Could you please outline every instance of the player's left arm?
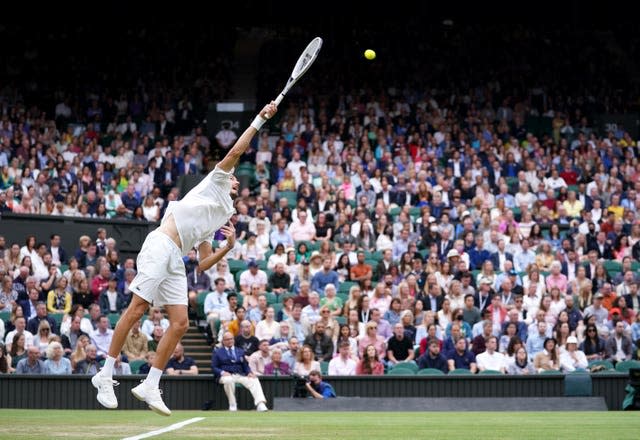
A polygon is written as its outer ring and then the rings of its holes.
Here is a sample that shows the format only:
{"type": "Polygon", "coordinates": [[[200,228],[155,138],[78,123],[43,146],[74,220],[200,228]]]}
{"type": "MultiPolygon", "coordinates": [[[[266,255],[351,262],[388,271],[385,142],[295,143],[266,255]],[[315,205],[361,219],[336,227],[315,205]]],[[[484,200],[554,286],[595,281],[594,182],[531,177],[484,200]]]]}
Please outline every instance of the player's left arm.
{"type": "Polygon", "coordinates": [[[222,226],[221,230],[226,239],[226,247],[219,248],[214,251],[210,242],[206,241],[201,243],[198,248],[200,259],[199,265],[198,266],[200,270],[204,271],[209,269],[226,255],[235,245],[235,238],[236,231],[233,225],[230,222],[228,225],[222,226]]]}
{"type": "Polygon", "coordinates": [[[228,173],[234,168],[242,155],[248,148],[252,139],[267,119],[266,114],[268,114],[272,117],[277,111],[277,107],[274,100],[271,103],[266,105],[252,123],[238,139],[223,159],[217,166],[222,170],[228,173]]]}

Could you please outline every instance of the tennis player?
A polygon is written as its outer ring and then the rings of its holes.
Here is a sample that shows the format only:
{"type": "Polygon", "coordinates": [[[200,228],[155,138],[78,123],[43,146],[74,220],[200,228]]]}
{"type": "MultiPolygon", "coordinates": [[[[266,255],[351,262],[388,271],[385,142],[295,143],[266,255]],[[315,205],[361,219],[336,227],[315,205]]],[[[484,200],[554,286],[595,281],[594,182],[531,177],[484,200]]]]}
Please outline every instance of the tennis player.
{"type": "Polygon", "coordinates": [[[208,175],[182,199],[169,204],[159,227],[148,235],[137,258],[138,273],[129,287],[133,294],[130,304],[117,323],[104,367],[90,380],[98,391],[97,399],[100,404],[109,409],[117,408],[118,404],[113,388],[118,383],[112,379],[114,362],[121,351],[129,330],[142,316],[151,304],[164,307],[169,317],[170,325],[158,345],[156,358],[145,380],[132,389],[132,394],[138,399],[146,402],[150,409],[159,414],[168,416],[172,413],[162,400],[159,382],[163,371],[177,344],[188,328],[188,298],[185,268],[182,258],[194,247],[199,250],[199,268],[205,271],[222,258],[235,245],[235,229],[228,221],[234,212],[233,199],[238,195],[239,183],[233,174],[234,167],[266,120],[277,112],[277,104],[273,101],[264,107],[226,155],[208,175]],[[221,230],[226,239],[226,247],[213,250],[211,243],[217,230],[221,230]]]}

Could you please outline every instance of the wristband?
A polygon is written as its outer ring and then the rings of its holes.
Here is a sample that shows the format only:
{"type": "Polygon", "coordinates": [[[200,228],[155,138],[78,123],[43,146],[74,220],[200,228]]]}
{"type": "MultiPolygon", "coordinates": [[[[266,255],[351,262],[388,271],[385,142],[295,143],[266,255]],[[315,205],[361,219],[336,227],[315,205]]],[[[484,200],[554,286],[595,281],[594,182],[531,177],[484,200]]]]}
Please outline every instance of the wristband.
{"type": "Polygon", "coordinates": [[[258,132],[260,130],[263,125],[266,121],[259,113],[255,118],[251,124],[251,127],[255,128],[258,132]]]}

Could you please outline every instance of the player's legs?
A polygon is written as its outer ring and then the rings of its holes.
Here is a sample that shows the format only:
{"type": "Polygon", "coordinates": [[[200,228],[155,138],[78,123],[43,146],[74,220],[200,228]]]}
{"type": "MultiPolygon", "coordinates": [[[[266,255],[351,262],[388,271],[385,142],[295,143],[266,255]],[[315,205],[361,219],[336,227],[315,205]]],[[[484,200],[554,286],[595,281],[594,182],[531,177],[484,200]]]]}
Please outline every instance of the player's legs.
{"type": "Polygon", "coordinates": [[[163,370],[168,362],[174,351],[177,344],[186,332],[189,325],[187,309],[187,305],[165,305],[164,307],[169,317],[170,324],[159,343],[156,352],[156,356],[153,367],[163,370]]]}
{"type": "Polygon", "coordinates": [[[170,324],[162,338],[157,348],[154,363],[148,374],[146,379],[139,385],[132,389],[132,394],[138,399],[146,402],[153,411],[161,415],[170,416],[171,412],[167,406],[163,402],[159,388],[159,382],[163,371],[176,346],[188,328],[188,313],[186,304],[166,304],[164,307],[169,317],[170,324]]]}
{"type": "Polygon", "coordinates": [[[109,356],[115,359],[120,354],[129,332],[133,326],[146,312],[149,307],[149,303],[137,295],[133,293],[131,302],[116,324],[109,350],[109,356]]]}

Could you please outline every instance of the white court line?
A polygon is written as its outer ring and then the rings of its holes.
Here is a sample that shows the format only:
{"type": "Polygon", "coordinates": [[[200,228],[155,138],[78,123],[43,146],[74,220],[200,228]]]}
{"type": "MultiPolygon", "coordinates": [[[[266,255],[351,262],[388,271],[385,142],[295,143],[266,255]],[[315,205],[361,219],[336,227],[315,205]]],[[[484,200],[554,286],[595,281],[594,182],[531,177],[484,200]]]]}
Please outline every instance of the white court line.
{"type": "Polygon", "coordinates": [[[162,434],[168,432],[176,430],[181,428],[189,424],[195,423],[205,419],[204,417],[195,417],[166,427],[164,428],[152,431],[146,433],[131,437],[124,438],[123,440],[139,440],[162,434]]]}

